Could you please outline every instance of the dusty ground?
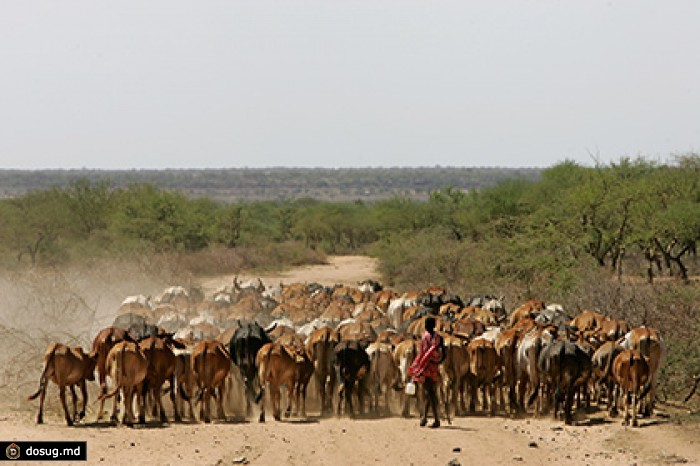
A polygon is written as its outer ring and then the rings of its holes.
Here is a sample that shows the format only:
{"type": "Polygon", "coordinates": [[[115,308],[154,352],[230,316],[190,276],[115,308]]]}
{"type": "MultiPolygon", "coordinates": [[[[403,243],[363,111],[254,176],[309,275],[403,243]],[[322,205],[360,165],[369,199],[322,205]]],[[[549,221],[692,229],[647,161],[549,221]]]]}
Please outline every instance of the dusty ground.
{"type": "MultiPolygon", "coordinates": [[[[313,417],[318,411],[310,410],[311,418],[265,423],[234,421],[209,424],[149,424],[145,427],[129,428],[88,423],[71,428],[65,426],[55,407],[46,415],[46,425],[34,425],[36,403],[0,409],[0,440],[87,440],[89,464],[234,464],[244,462],[255,464],[354,464],[439,465],[455,459],[462,464],[608,464],[613,465],[681,463],[700,464],[700,426],[691,423],[680,425],[669,422],[668,407],[661,407],[661,416],[643,420],[641,429],[622,428],[618,419],[611,423],[598,414],[583,420],[579,426],[567,427],[550,419],[517,419],[475,417],[457,418],[453,423],[434,430],[418,427],[416,419],[389,418],[357,420],[313,417]]],[[[261,276],[264,281],[316,281],[324,284],[352,283],[365,278],[376,278],[373,261],[358,257],[331,258],[330,265],[304,268],[278,276],[261,276]]],[[[203,285],[210,290],[228,282],[232,277],[208,278],[203,285]]],[[[57,399],[57,389],[51,385],[46,399],[57,399]]],[[[91,412],[88,416],[91,421],[95,414],[91,412]]]]}

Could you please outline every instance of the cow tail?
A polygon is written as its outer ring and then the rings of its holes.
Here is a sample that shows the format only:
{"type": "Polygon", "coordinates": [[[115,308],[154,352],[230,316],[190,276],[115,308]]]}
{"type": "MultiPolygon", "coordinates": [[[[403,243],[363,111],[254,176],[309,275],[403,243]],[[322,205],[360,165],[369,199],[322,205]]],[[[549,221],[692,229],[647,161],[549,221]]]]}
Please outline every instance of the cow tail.
{"type": "Polygon", "coordinates": [[[40,379],[39,389],[33,394],[28,397],[28,401],[34,400],[38,397],[41,392],[45,390],[48,379],[49,366],[49,362],[55,348],[54,344],[47,353],[45,360],[45,366],[40,379]]]}
{"type": "Polygon", "coordinates": [[[266,373],[268,369],[269,364],[269,360],[271,356],[271,352],[268,347],[267,349],[267,353],[264,358],[260,362],[260,366],[258,371],[259,385],[259,390],[255,397],[255,402],[256,404],[260,402],[264,395],[264,389],[266,381],[266,373]]]}

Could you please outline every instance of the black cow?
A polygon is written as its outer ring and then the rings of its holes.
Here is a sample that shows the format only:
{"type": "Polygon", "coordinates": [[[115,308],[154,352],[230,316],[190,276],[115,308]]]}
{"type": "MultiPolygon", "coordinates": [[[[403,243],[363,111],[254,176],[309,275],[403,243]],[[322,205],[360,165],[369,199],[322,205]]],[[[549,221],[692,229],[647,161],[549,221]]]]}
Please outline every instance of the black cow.
{"type": "MultiPolygon", "coordinates": [[[[547,345],[541,350],[538,360],[538,367],[541,381],[549,384],[554,391],[554,417],[557,418],[559,407],[563,397],[564,405],[564,421],[568,425],[573,424],[572,408],[574,396],[578,387],[586,383],[591,376],[592,368],[591,356],[580,346],[567,340],[568,341],[556,341],[547,345]]],[[[530,399],[530,404],[535,398],[538,392],[537,387],[530,399]]]]}
{"type": "MultiPolygon", "coordinates": [[[[342,413],[343,398],[345,398],[345,412],[353,418],[354,412],[352,404],[352,397],[356,382],[360,382],[368,373],[370,368],[370,362],[369,357],[365,349],[366,343],[359,341],[342,341],[334,346],[333,357],[333,364],[336,374],[336,378],[340,388],[337,411],[338,416],[342,413]]],[[[363,392],[362,387],[358,387],[358,399],[361,410],[363,406],[363,392]]]]}
{"type": "Polygon", "coordinates": [[[262,327],[256,322],[251,322],[245,324],[238,328],[231,338],[229,345],[229,352],[234,363],[238,366],[244,381],[246,394],[246,411],[247,415],[252,415],[252,402],[256,403],[262,394],[256,363],[256,357],[259,350],[266,344],[272,341],[262,327]]]}

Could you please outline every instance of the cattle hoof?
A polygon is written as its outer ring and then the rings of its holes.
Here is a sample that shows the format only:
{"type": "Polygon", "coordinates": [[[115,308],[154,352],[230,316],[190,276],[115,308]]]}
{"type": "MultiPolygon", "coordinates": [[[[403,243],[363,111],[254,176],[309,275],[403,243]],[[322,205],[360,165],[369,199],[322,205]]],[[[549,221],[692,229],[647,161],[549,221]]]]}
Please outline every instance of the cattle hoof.
{"type": "Polygon", "coordinates": [[[291,417],[290,416],[290,412],[288,411],[287,411],[284,413],[284,417],[287,418],[291,417]]]}
{"type": "Polygon", "coordinates": [[[37,424],[43,424],[43,419],[42,417],[38,417],[37,420],[37,424]]]}
{"type": "Polygon", "coordinates": [[[263,412],[259,417],[259,421],[260,423],[264,423],[265,421],[265,415],[263,412]]]}
{"type": "Polygon", "coordinates": [[[281,416],[279,415],[275,415],[273,416],[276,421],[281,421],[281,416]]]}
{"type": "Polygon", "coordinates": [[[67,419],[66,422],[68,426],[73,426],[74,424],[73,420],[69,419],[67,419]]]}
{"type": "Polygon", "coordinates": [[[638,427],[638,422],[636,419],[632,421],[632,427],[638,427]]]}
{"type": "Polygon", "coordinates": [[[205,418],[204,421],[204,423],[208,424],[211,423],[211,419],[209,418],[205,418]]]}

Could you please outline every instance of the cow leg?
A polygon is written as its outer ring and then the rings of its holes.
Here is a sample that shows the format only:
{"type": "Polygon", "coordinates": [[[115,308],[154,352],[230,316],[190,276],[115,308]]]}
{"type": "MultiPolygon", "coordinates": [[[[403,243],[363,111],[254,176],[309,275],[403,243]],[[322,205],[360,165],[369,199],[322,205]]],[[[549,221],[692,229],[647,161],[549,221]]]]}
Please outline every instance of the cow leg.
{"type": "MultiPolygon", "coordinates": [[[[291,409],[291,414],[295,417],[299,416],[298,415],[300,404],[300,386],[298,382],[294,382],[292,385],[292,394],[294,398],[294,406],[292,410],[291,409]]],[[[290,398],[289,406],[285,417],[289,417],[290,409],[292,406],[292,402],[291,404],[292,399],[290,398]]]]}
{"type": "Polygon", "coordinates": [[[73,425],[73,421],[70,416],[68,408],[66,402],[66,388],[65,386],[61,386],[59,387],[60,393],[60,400],[63,408],[66,421],[68,426],[72,426],[73,425]]]}
{"type": "Polygon", "coordinates": [[[271,395],[273,407],[273,418],[277,421],[281,421],[281,394],[279,385],[271,383],[270,384],[271,395]]]}
{"type": "Polygon", "coordinates": [[[122,418],[122,423],[126,425],[132,425],[132,417],[130,417],[132,410],[132,388],[127,387],[123,387],[122,389],[124,393],[124,412],[122,418]]]}
{"type": "Polygon", "coordinates": [[[572,415],[574,397],[576,393],[576,388],[572,382],[566,389],[566,396],[564,402],[564,416],[566,425],[573,425],[573,413],[572,415]]]}
{"type": "Polygon", "coordinates": [[[346,402],[345,405],[346,414],[353,419],[355,415],[352,403],[353,393],[355,386],[355,379],[350,380],[346,381],[344,389],[346,402]]]}
{"type": "MultiPolygon", "coordinates": [[[[161,423],[167,423],[168,421],[163,404],[161,393],[162,387],[162,383],[156,383],[153,389],[153,395],[155,399],[158,408],[158,412],[159,418],[161,423]]],[[[177,409],[174,405],[174,410],[177,411],[177,409]]]]}
{"type": "Polygon", "coordinates": [[[72,416],[73,421],[77,420],[77,414],[78,416],[77,409],[77,396],[74,385],[70,385],[70,389],[72,400],[72,405],[73,409],[72,416]]]}
{"type": "MultiPolygon", "coordinates": [[[[106,394],[107,390],[105,376],[101,373],[99,374],[100,392],[100,396],[106,394]]],[[[105,403],[105,399],[101,399],[99,402],[99,407],[97,415],[96,421],[100,421],[103,416],[104,407],[105,403]]]]}
{"type": "Polygon", "coordinates": [[[80,383],[81,394],[82,398],[82,406],[80,411],[78,415],[78,419],[81,420],[85,418],[86,408],[88,400],[88,394],[87,390],[86,381],[83,379],[80,383]]]}
{"type": "Polygon", "coordinates": [[[499,391],[501,395],[501,406],[504,406],[502,392],[497,385],[497,382],[492,382],[490,385],[490,416],[495,416],[497,408],[496,396],[496,392],[499,391]]]}
{"type": "Polygon", "coordinates": [[[43,424],[43,411],[44,403],[46,392],[46,384],[42,384],[40,388],[40,394],[39,409],[37,417],[37,424],[43,424]]]}
{"type": "Polygon", "coordinates": [[[174,413],[174,418],[175,422],[181,422],[182,420],[179,411],[177,402],[177,398],[178,398],[176,393],[178,386],[176,385],[175,376],[171,375],[169,380],[171,389],[170,392],[170,398],[174,413]]]}
{"type": "Polygon", "coordinates": [[[260,411],[259,418],[259,422],[264,424],[265,420],[265,395],[264,386],[261,385],[260,391],[259,406],[260,411]]]}
{"type": "Polygon", "coordinates": [[[471,380],[469,384],[469,393],[470,397],[469,404],[469,414],[474,414],[476,410],[477,392],[478,388],[477,384],[475,380],[471,380]]]}
{"type": "Polygon", "coordinates": [[[226,417],[223,404],[224,400],[224,390],[225,380],[219,386],[217,390],[218,391],[217,404],[217,419],[225,421],[226,417]]]}
{"type": "Polygon", "coordinates": [[[630,415],[629,411],[630,405],[630,400],[629,393],[623,388],[621,388],[622,394],[621,396],[624,396],[624,418],[622,424],[623,426],[627,426],[629,423],[630,415]]]}
{"type": "MultiPolygon", "coordinates": [[[[138,410],[138,422],[141,424],[145,424],[145,416],[146,408],[145,404],[146,400],[146,393],[145,386],[141,385],[137,386],[135,391],[138,410]]],[[[160,405],[161,400],[160,393],[158,393],[157,400],[160,405]]],[[[160,407],[162,413],[162,404],[160,407]]],[[[132,415],[133,418],[133,412],[132,415]]]]}
{"type": "Polygon", "coordinates": [[[119,404],[121,399],[121,396],[120,391],[123,391],[123,389],[119,391],[118,391],[115,396],[113,400],[113,408],[112,413],[110,417],[110,420],[115,423],[119,422],[118,421],[119,404]]]}
{"type": "Polygon", "coordinates": [[[204,423],[211,423],[211,400],[212,392],[213,388],[209,387],[204,387],[204,423]]]}

